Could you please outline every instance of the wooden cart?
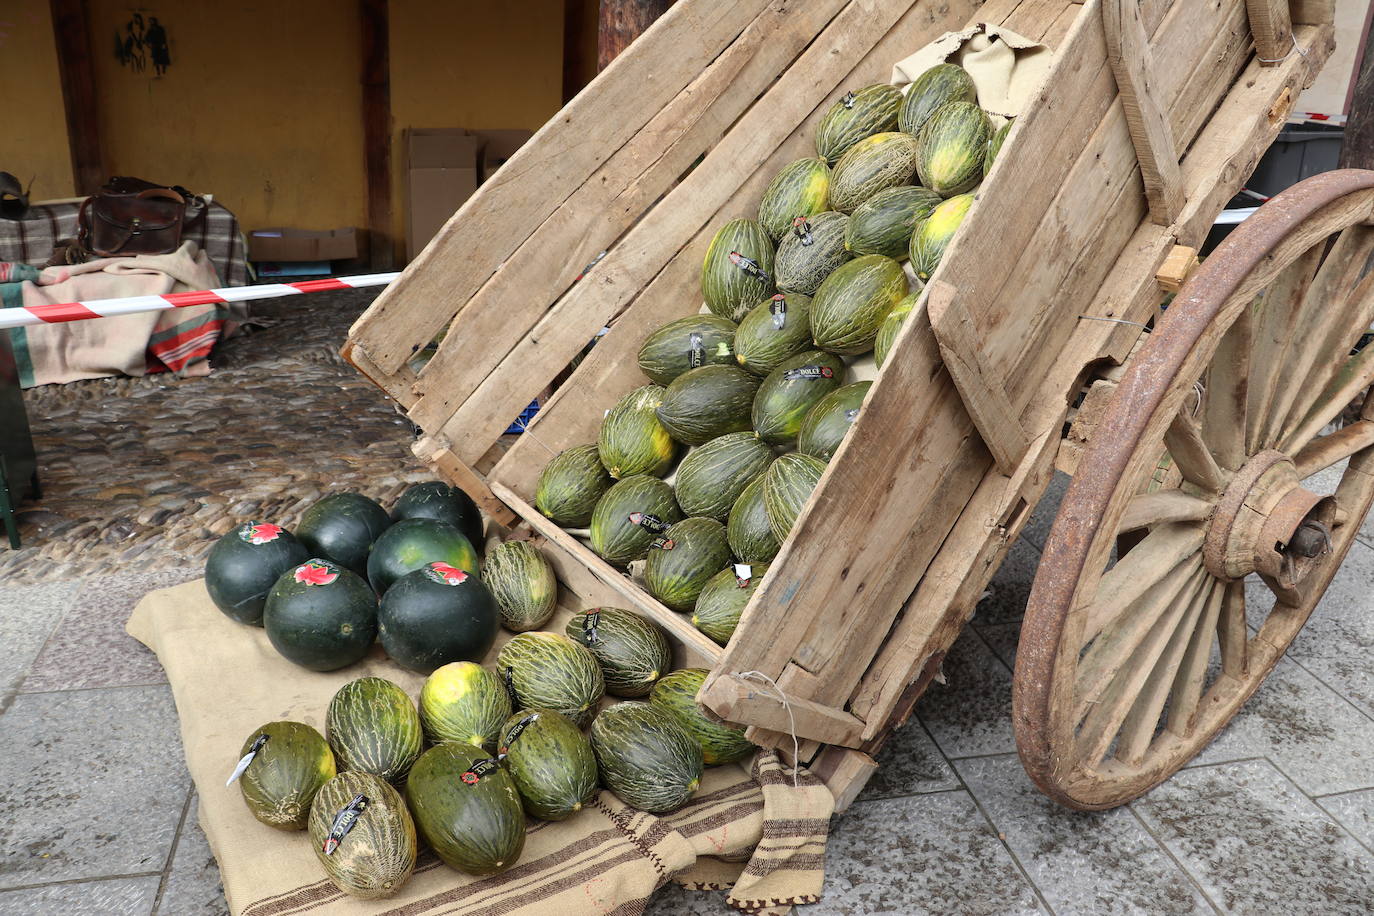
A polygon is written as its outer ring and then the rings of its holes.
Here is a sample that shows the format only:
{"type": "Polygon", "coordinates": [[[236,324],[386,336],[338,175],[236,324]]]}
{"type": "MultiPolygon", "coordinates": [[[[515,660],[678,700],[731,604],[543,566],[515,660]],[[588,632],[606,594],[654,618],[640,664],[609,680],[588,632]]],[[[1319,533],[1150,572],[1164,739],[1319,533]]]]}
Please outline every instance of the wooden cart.
{"type": "Polygon", "coordinates": [[[1284,209],[1261,246],[1247,226],[1215,254],[1161,317],[1162,283],[1177,289],[1220,208],[1236,193],[1329,53],[1333,36],[1330,0],[863,0],[682,0],[563,110],[482,189],[355,325],[344,353],[425,431],[414,450],[503,524],[542,539],[572,604],[632,607],[666,626],[686,662],[713,669],[699,701],[761,743],[799,754],[846,806],[874,768],[873,753],[908,716],[1058,466],[1078,474],[1045,550],[1018,656],[1014,723],[1029,772],[1057,800],[1084,809],[1119,804],[1158,783],[1196,752],[1255,688],[1323,591],[1370,502],[1370,422],[1307,443],[1370,378],[1371,358],[1344,359],[1370,317],[1361,280],[1368,260],[1366,175],[1352,172],[1284,209]],[[1056,50],[1049,82],[1014,127],[961,232],[895,344],[852,429],[724,650],[531,507],[538,473],[557,450],[594,440],[605,408],[642,381],[634,356],[646,332],[699,308],[698,271],[710,236],[728,218],[752,214],[764,186],[783,164],[810,153],[815,122],[845,90],[889,79],[891,64],[943,34],[979,22],[1000,24],[1056,50]],[[1334,500],[1309,497],[1298,478],[1354,453],[1334,500]],[[1279,602],[1247,632],[1243,579],[1260,573],[1279,602]],[[554,389],[525,436],[502,435],[512,418],[545,389],[554,389]],[[421,369],[415,357],[446,327],[447,337],[421,369]],[[1341,231],[1334,248],[1319,272],[1324,237],[1341,231]],[[1308,286],[1339,308],[1315,311],[1308,286]],[[610,330],[568,371],[603,326],[610,330]]]}

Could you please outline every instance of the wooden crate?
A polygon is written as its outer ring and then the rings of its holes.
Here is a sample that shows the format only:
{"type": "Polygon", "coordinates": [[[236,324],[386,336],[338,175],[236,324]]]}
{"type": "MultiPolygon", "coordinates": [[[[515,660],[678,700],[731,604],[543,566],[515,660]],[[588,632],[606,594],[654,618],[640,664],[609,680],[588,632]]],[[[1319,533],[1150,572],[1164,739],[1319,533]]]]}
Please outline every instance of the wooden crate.
{"type": "Polygon", "coordinates": [[[1217,213],[1242,184],[1331,49],[1331,2],[1310,0],[1282,3],[1238,0],[682,0],[564,109],[455,215],[424,252],[353,326],[345,354],[426,432],[414,450],[443,476],[470,491],[499,522],[540,536],[566,588],[582,602],[635,608],[664,624],[689,659],[714,670],[699,698],[713,711],[789,754],[798,735],[803,756],[846,804],[873,768],[872,753],[908,715],[1048,482],[1072,399],[1096,368],[1122,362],[1160,301],[1155,276],[1175,246],[1198,247],[1217,213]],[[753,213],[763,188],[782,164],[811,153],[815,123],[845,90],[888,79],[892,64],[946,32],[973,22],[998,23],[1057,50],[1051,76],[1037,101],[1018,119],[963,228],[881,371],[858,419],[724,651],[531,507],[537,476],[554,452],[594,440],[605,408],[643,381],[634,357],[646,332],[699,308],[698,274],[706,245],[723,221],[753,213]],[[530,399],[554,387],[528,433],[513,440],[501,434],[530,399]],[[445,326],[449,332],[433,358],[416,372],[412,358],[445,326]],[[566,368],[603,326],[610,329],[569,375],[566,368]]]}

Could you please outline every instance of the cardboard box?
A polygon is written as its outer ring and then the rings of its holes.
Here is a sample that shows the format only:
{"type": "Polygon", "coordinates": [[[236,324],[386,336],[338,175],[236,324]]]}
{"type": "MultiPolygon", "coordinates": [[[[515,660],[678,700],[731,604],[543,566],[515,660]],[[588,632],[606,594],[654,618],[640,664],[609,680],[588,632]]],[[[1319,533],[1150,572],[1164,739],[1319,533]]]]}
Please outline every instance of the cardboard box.
{"type": "Polygon", "coordinates": [[[344,260],[358,257],[358,246],[357,229],[350,227],[328,230],[307,230],[282,227],[258,229],[251,232],[248,239],[250,260],[279,262],[344,260]]]}
{"type": "Polygon", "coordinates": [[[533,135],[532,131],[524,129],[501,129],[499,130],[477,130],[473,132],[480,142],[480,156],[479,165],[482,181],[486,181],[533,135]]]}
{"type": "Polygon", "coordinates": [[[461,128],[409,128],[404,133],[406,177],[406,259],[412,261],[447,220],[476,190],[479,178],[477,161],[478,138],[461,128]]]}

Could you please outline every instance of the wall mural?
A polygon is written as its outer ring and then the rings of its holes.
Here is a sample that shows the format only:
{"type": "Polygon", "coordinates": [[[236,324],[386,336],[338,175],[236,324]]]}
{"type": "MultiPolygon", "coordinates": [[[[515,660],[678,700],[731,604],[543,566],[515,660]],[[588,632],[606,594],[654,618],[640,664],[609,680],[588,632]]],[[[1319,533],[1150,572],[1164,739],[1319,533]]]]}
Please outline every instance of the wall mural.
{"type": "Polygon", "coordinates": [[[115,55],[120,64],[137,73],[145,73],[151,68],[155,76],[164,76],[171,63],[167,33],[165,28],[154,15],[146,19],[141,12],[134,12],[123,30],[115,30],[115,55]]]}

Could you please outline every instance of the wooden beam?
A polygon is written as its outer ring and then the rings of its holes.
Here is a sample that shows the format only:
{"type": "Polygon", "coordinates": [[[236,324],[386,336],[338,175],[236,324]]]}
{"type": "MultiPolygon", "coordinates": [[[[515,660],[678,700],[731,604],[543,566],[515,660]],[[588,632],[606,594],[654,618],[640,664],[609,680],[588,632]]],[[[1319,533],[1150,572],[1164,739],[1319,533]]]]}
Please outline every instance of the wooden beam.
{"type": "Polygon", "coordinates": [[[1170,225],[1183,208],[1183,187],[1174,138],[1168,121],[1160,107],[1157,93],[1154,88],[1155,72],[1153,56],[1137,0],[1103,0],[1103,17],[1108,55],[1139,162],[1152,221],[1161,225],[1170,225]]]}
{"type": "Polygon", "coordinates": [[[1157,283],[1163,291],[1176,293],[1180,290],[1193,270],[1199,266],[1198,251],[1194,248],[1182,245],[1174,245],[1155,275],[1157,283]]]}
{"type": "Polygon", "coordinates": [[[674,0],[601,0],[600,5],[598,39],[598,71],[603,70],[640,35],[672,6],[674,0]]]}
{"type": "Polygon", "coordinates": [[[856,747],[862,740],[865,723],[850,713],[798,697],[786,695],[771,685],[743,679],[738,673],[722,674],[706,683],[697,699],[723,719],[734,722],[748,722],[788,736],[792,734],[833,745],[856,747]]]}
{"type": "Polygon", "coordinates": [[[1278,66],[1294,49],[1289,0],[1246,0],[1247,13],[1256,48],[1256,55],[1262,66],[1269,67],[1278,66]]]}
{"type": "Polygon", "coordinates": [[[992,370],[983,357],[981,342],[983,337],[954,287],[943,281],[934,281],[927,296],[927,313],[944,363],[974,424],[1004,475],[1011,476],[1030,447],[1030,440],[1000,380],[1002,376],[992,370]]]}
{"type": "Polygon", "coordinates": [[[60,75],[72,169],[76,192],[81,195],[94,194],[107,178],[99,129],[99,110],[97,100],[86,0],[51,0],[51,13],[60,75]]]}
{"type": "Polygon", "coordinates": [[[1374,41],[1371,41],[1371,24],[1374,20],[1374,7],[1371,7],[1364,26],[1365,31],[1362,40],[1362,59],[1357,72],[1357,77],[1350,101],[1342,146],[1338,164],[1340,168],[1374,168],[1374,41]]]}
{"type": "Polygon", "coordinates": [[[389,27],[388,0],[361,0],[362,60],[361,64],[362,106],[370,268],[379,271],[391,270],[394,265],[393,212],[391,166],[392,118],[390,98],[389,27]]]}

